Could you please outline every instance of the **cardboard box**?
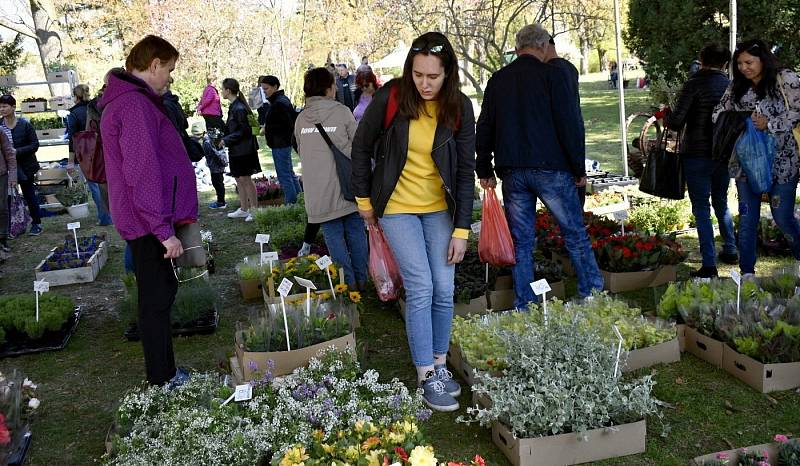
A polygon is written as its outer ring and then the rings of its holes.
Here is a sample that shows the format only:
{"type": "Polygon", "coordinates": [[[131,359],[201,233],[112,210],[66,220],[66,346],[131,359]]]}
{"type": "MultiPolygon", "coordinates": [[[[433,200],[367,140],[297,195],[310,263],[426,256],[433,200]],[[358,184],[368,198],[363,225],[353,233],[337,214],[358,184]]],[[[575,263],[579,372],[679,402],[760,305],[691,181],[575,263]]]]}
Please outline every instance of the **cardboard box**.
{"type": "MultiPolygon", "coordinates": [[[[487,292],[488,307],[494,311],[499,311],[511,309],[514,305],[515,293],[513,289],[498,289],[487,292]]],[[[564,300],[566,296],[565,286],[563,281],[551,283],[550,282],[551,290],[547,295],[548,300],[553,297],[564,300]]]]}
{"type": "Polygon", "coordinates": [[[21,112],[26,113],[45,112],[47,109],[47,102],[41,101],[37,101],[33,102],[21,102],[21,112]]]}
{"type": "Polygon", "coordinates": [[[765,364],[738,352],[726,344],[723,347],[723,366],[724,370],[762,393],[794,389],[800,386],[800,362],[765,364]]]}
{"type": "Polygon", "coordinates": [[[723,367],[723,347],[726,346],[722,342],[702,334],[695,329],[687,326],[686,329],[686,347],[687,351],[699,358],[717,367],[723,367]]]}
{"type": "Polygon", "coordinates": [[[677,335],[681,352],[686,352],[686,330],[687,326],[684,324],[676,324],[677,335]]]}
{"type": "Polygon", "coordinates": [[[66,130],[65,128],[56,128],[58,129],[37,130],[35,131],[38,139],[41,140],[49,140],[53,139],[58,140],[63,138],[65,134],[66,130]]]}
{"type": "MultiPolygon", "coordinates": [[[[736,465],[738,461],[738,456],[741,449],[736,449],[732,450],[727,450],[696,457],[692,460],[694,465],[701,466],[706,462],[716,461],[718,459],[718,455],[723,454],[727,454],[729,458],[728,464],[736,465]]],[[[778,452],[777,444],[771,443],[769,444],[763,444],[746,447],[746,450],[753,452],[760,452],[767,451],[770,459],[777,458],[778,452]]]]}
{"type": "Polygon", "coordinates": [[[240,280],[239,279],[240,291],[243,299],[247,301],[254,300],[262,297],[262,288],[261,279],[240,280]]]}
{"type": "Polygon", "coordinates": [[[579,440],[576,433],[570,433],[537,438],[516,438],[507,427],[499,423],[494,423],[492,430],[493,441],[514,466],[560,466],[577,464],[642,453],[645,452],[646,422],[643,420],[638,422],[610,427],[591,430],[585,433],[587,440],[579,440]]]}
{"type": "Polygon", "coordinates": [[[237,356],[232,356],[229,360],[231,371],[231,377],[235,385],[240,385],[244,383],[244,377],[241,368],[239,364],[239,360],[237,356]]]}
{"type": "MultiPolygon", "coordinates": [[[[469,315],[481,315],[489,312],[489,306],[486,295],[473,299],[468,303],[454,303],[454,316],[460,316],[465,317],[469,315]]],[[[402,319],[405,320],[405,314],[406,304],[404,298],[397,298],[400,305],[400,314],[402,319]]]]}
{"type": "Polygon", "coordinates": [[[614,293],[637,290],[645,288],[657,286],[677,280],[677,266],[672,265],[668,266],[663,266],[651,271],[629,272],[609,272],[602,270],[604,282],[604,289],[614,293]]]}
{"type": "Polygon", "coordinates": [[[468,364],[463,353],[458,345],[451,343],[447,355],[447,359],[450,366],[455,372],[457,376],[469,386],[473,386],[475,382],[474,375],[474,368],[468,364]]]}
{"type": "Polygon", "coordinates": [[[70,76],[72,73],[74,76],[74,71],[70,70],[60,70],[62,71],[49,72],[46,74],[46,78],[49,83],[58,83],[62,82],[67,83],[69,82],[70,76]]]}
{"type": "Polygon", "coordinates": [[[52,255],[56,248],[53,248],[48,256],[39,263],[35,269],[35,276],[37,281],[46,280],[50,286],[58,286],[79,283],[85,283],[94,281],[105,264],[108,256],[106,241],[102,241],[96,250],[89,259],[86,266],[77,268],[47,271],[41,271],[42,266],[52,255]]]}
{"type": "Polygon", "coordinates": [[[627,361],[622,368],[622,372],[628,372],[643,368],[649,367],[664,363],[671,363],[680,361],[680,345],[677,337],[670,341],[644,348],[633,350],[628,353],[627,361]]]}
{"type": "Polygon", "coordinates": [[[271,359],[274,363],[273,375],[277,376],[289,374],[297,368],[305,366],[312,357],[316,356],[319,351],[332,346],[341,351],[356,351],[355,333],[351,333],[339,338],[300,349],[289,351],[263,352],[253,352],[245,351],[242,332],[238,330],[235,335],[235,348],[244,381],[250,381],[258,379],[267,371],[267,362],[271,359]],[[256,364],[257,370],[253,371],[250,367],[251,362],[256,364]]]}

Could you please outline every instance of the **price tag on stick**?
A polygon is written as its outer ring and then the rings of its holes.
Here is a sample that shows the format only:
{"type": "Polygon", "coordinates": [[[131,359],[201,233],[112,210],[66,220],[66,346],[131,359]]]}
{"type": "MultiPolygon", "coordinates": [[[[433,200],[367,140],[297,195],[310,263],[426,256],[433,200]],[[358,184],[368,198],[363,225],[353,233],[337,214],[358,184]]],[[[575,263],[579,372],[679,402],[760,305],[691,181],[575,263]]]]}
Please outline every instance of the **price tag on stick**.
{"type": "Polygon", "coordinates": [[[36,309],[36,321],[39,322],[39,297],[40,293],[49,292],[49,282],[43,280],[39,281],[34,281],[34,286],[36,309]]]}
{"type": "Polygon", "coordinates": [[[736,306],[737,313],[737,317],[740,312],[740,307],[741,285],[741,276],[738,271],[732,269],[731,273],[731,277],[737,285],[737,308],[736,306]]]}
{"type": "Polygon", "coordinates": [[[225,406],[227,404],[231,401],[237,401],[235,402],[246,401],[252,399],[252,385],[248,384],[244,384],[242,385],[237,385],[235,388],[235,392],[224,401],[221,406],[225,406]]]}
{"type": "Polygon", "coordinates": [[[545,328],[548,324],[548,313],[547,308],[546,293],[552,289],[546,279],[541,279],[530,284],[532,288],[534,293],[538,296],[542,296],[543,311],[545,328]]]}
{"type": "Polygon", "coordinates": [[[326,271],[329,283],[334,299],[336,299],[336,293],[335,288],[333,284],[331,275],[329,267],[333,264],[332,260],[328,255],[324,255],[315,261],[315,263],[320,270],[324,270],[326,271]]]}
{"type": "Polygon", "coordinates": [[[306,287],[306,313],[307,317],[310,317],[310,308],[311,304],[310,299],[310,293],[312,289],[316,290],[317,289],[313,282],[309,280],[300,277],[294,276],[295,281],[301,286],[306,287]]]}
{"type": "Polygon", "coordinates": [[[482,224],[481,220],[477,222],[471,224],[471,230],[474,234],[479,235],[481,232],[482,224]]]}
{"type": "Polygon", "coordinates": [[[285,302],[285,298],[289,293],[293,285],[291,281],[286,278],[284,278],[278,288],[278,291],[280,295],[282,312],[284,321],[285,333],[286,337],[287,351],[291,351],[287,317],[286,313],[285,302]]]}
{"type": "Polygon", "coordinates": [[[80,222],[71,222],[73,223],[68,223],[67,226],[68,230],[72,230],[76,247],[76,253],[78,258],[80,258],[80,252],[77,237],[77,229],[79,229],[81,225],[80,222]]]}
{"type": "Polygon", "coordinates": [[[613,329],[618,339],[618,343],[615,361],[614,374],[615,379],[619,374],[619,363],[621,355],[623,342],[623,338],[617,326],[614,324],[613,329]]]}
{"type": "Polygon", "coordinates": [[[273,262],[279,261],[279,257],[277,252],[273,251],[269,252],[261,252],[261,264],[263,265],[264,262],[267,262],[269,264],[270,274],[272,274],[273,268],[273,262]]]}
{"type": "Polygon", "coordinates": [[[260,247],[260,266],[263,266],[264,260],[264,252],[263,250],[264,244],[269,243],[270,239],[270,234],[257,234],[255,240],[256,243],[259,243],[260,247]]]}

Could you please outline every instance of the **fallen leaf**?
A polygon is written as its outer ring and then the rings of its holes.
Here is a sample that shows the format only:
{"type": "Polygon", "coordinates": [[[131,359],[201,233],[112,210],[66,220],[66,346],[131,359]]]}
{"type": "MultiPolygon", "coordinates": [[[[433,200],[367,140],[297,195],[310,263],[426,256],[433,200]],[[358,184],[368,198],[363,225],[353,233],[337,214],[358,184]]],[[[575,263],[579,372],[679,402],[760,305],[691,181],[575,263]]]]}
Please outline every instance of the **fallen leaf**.
{"type": "Polygon", "coordinates": [[[684,385],[686,384],[685,380],[681,377],[679,377],[675,379],[675,383],[678,385],[684,385]]]}

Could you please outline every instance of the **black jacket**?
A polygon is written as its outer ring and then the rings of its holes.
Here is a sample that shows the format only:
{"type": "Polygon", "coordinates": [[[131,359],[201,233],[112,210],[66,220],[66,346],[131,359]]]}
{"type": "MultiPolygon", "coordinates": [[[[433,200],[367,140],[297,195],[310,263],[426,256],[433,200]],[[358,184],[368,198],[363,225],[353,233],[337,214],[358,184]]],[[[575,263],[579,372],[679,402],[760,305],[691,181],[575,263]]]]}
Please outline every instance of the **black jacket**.
{"type": "MultiPolygon", "coordinates": [[[[355,134],[351,154],[353,171],[352,184],[355,197],[370,198],[376,215],[381,218],[393,192],[407,161],[410,120],[398,114],[389,128],[384,132],[383,123],[390,89],[397,81],[391,81],[377,91],[359,124],[355,134]],[[374,172],[372,168],[372,158],[375,163],[374,172]]],[[[449,211],[453,219],[454,227],[469,229],[471,222],[474,182],[475,121],[471,101],[462,93],[463,106],[459,129],[456,133],[441,124],[436,127],[431,155],[443,182],[449,211]]]]}
{"type": "Polygon", "coordinates": [[[67,117],[67,132],[69,144],[69,151],[73,152],[72,141],[72,137],[79,132],[85,131],[87,122],[87,118],[88,102],[82,101],[73,106],[69,111],[69,115],[67,117]]]}
{"type": "Polygon", "coordinates": [[[476,169],[479,179],[493,176],[492,159],[497,170],[502,174],[503,169],[526,168],[566,171],[577,177],[585,176],[585,137],[579,106],[569,73],[562,67],[547,64],[530,55],[523,55],[510,64],[493,74],[486,87],[482,108],[477,124],[476,148],[477,152],[476,169]]]}
{"type": "Polygon", "coordinates": [[[36,156],[39,146],[39,142],[33,125],[27,120],[19,117],[15,126],[12,130],[13,146],[16,151],[16,156],[18,172],[22,172],[25,176],[20,178],[32,178],[40,168],[36,156]]]}
{"type": "Polygon", "coordinates": [[[715,107],[719,102],[729,83],[727,76],[722,71],[702,69],[691,76],[684,85],[679,95],[674,109],[665,115],[664,120],[666,126],[675,131],[683,130],[680,147],[680,152],[683,156],[711,158],[713,135],[712,113],[715,107]]]}
{"type": "Polygon", "coordinates": [[[355,77],[349,73],[347,77],[343,78],[337,74],[336,81],[337,89],[336,100],[346,106],[352,111],[353,111],[358,101],[354,97],[352,86],[354,85],[355,77]]]}
{"type": "Polygon", "coordinates": [[[295,112],[293,104],[285,94],[283,90],[279,90],[268,97],[269,105],[264,120],[265,134],[267,145],[271,148],[282,148],[291,146],[292,136],[294,130],[295,112]]]}
{"type": "Polygon", "coordinates": [[[235,99],[229,106],[226,128],[226,134],[223,138],[225,144],[228,148],[230,157],[236,157],[248,155],[257,152],[258,148],[255,136],[252,133],[252,129],[248,117],[248,110],[244,102],[239,99],[235,99]]]}
{"type": "Polygon", "coordinates": [[[711,153],[712,160],[728,161],[733,153],[735,148],[736,142],[746,126],[746,120],[750,118],[751,112],[747,111],[723,111],[718,116],[713,128],[713,147],[711,153]]]}
{"type": "Polygon", "coordinates": [[[167,116],[180,134],[181,132],[185,133],[188,128],[188,121],[184,112],[179,102],[179,97],[175,95],[168,90],[162,96],[163,105],[166,111],[167,116]]]}

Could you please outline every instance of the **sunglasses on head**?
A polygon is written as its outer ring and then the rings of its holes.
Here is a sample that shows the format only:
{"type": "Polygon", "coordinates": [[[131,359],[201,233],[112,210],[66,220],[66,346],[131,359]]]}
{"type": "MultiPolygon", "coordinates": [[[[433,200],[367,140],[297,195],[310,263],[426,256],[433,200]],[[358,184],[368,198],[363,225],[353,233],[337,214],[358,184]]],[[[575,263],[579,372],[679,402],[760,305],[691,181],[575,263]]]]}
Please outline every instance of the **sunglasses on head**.
{"type": "Polygon", "coordinates": [[[752,45],[746,48],[742,47],[738,47],[736,50],[740,53],[743,52],[748,52],[753,51],[759,49],[759,45],[757,44],[752,44],[752,45]]]}
{"type": "Polygon", "coordinates": [[[411,49],[412,51],[417,53],[422,52],[428,52],[436,54],[444,52],[445,43],[443,38],[436,37],[426,38],[428,39],[420,38],[416,39],[412,44],[411,49]]]}

